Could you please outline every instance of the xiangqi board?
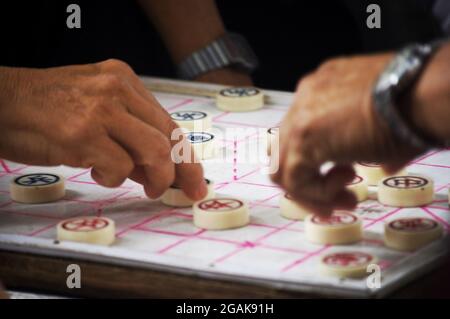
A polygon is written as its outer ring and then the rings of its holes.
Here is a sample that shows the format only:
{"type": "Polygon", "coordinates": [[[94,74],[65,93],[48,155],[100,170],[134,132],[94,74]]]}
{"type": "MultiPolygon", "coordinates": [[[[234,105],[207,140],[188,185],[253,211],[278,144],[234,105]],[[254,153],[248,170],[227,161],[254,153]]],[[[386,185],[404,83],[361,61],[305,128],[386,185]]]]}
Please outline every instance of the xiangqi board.
{"type": "Polygon", "coordinates": [[[187,84],[193,93],[208,92],[209,97],[179,94],[181,83],[146,79],[152,84],[164,89],[165,93],[154,94],[169,113],[188,111],[206,112],[211,118],[216,144],[217,156],[204,161],[205,177],[213,181],[216,197],[241,199],[248,207],[250,219],[245,227],[227,230],[208,230],[196,227],[193,222],[193,210],[189,207],[169,207],[158,201],[149,200],[139,185],[129,181],[114,190],[100,187],[91,179],[89,170],[64,167],[35,167],[4,161],[0,164],[0,248],[9,250],[98,261],[111,264],[129,264],[135,266],[183,273],[187,270],[197,276],[255,283],[287,289],[345,296],[383,296],[432,268],[448,250],[447,235],[414,252],[399,251],[385,246],[383,236],[385,224],[397,218],[429,218],[441,224],[446,235],[450,225],[450,213],[448,203],[448,191],[450,179],[450,150],[435,150],[411,162],[405,171],[433,178],[435,197],[431,203],[423,207],[403,208],[384,206],[375,199],[376,187],[369,186],[369,199],[361,202],[353,214],[362,220],[363,240],[355,244],[340,246],[313,244],[305,239],[304,221],[300,219],[287,219],[281,216],[279,202],[285,193],[271,182],[267,173],[267,144],[255,142],[267,141],[267,130],[272,127],[278,127],[289,106],[292,97],[289,93],[266,91],[265,105],[257,111],[234,113],[218,109],[209,85],[187,84]],[[28,204],[12,201],[10,191],[10,181],[21,175],[42,172],[64,177],[66,193],[63,199],[50,203],[28,204]],[[351,250],[354,257],[363,254],[375,257],[382,270],[381,288],[369,288],[365,278],[340,279],[317,271],[325,255],[334,256],[332,262],[346,250],[351,250]],[[62,220],[95,216],[112,219],[115,224],[115,241],[110,247],[67,241],[57,241],[57,226],[62,220]],[[236,129],[235,135],[226,134],[227,127],[236,129]],[[169,93],[172,82],[177,94],[169,93]],[[218,162],[220,155],[227,160],[218,162]],[[254,145],[262,145],[253,152],[254,145]],[[249,154],[260,154],[249,159],[249,154]]]}

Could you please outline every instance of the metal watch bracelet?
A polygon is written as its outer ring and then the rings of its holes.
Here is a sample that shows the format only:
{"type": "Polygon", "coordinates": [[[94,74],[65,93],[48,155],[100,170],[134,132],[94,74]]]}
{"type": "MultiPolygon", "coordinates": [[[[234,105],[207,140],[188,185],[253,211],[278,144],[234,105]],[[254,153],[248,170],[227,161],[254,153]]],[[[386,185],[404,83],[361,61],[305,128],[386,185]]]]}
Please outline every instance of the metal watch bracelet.
{"type": "Polygon", "coordinates": [[[238,34],[232,33],[227,33],[218,38],[205,47],[193,53],[179,64],[177,68],[178,76],[183,79],[192,79],[201,74],[214,70],[230,66],[242,71],[250,73],[258,66],[258,59],[244,37],[238,34]]]}
{"type": "Polygon", "coordinates": [[[410,45],[399,51],[396,55],[380,75],[373,89],[373,98],[375,111],[388,126],[395,138],[401,142],[419,149],[429,149],[435,147],[441,147],[445,144],[432,139],[414,130],[406,120],[402,116],[396,103],[397,98],[412,85],[422,72],[430,56],[435,52],[442,42],[442,41],[431,44],[416,44],[410,45]]]}

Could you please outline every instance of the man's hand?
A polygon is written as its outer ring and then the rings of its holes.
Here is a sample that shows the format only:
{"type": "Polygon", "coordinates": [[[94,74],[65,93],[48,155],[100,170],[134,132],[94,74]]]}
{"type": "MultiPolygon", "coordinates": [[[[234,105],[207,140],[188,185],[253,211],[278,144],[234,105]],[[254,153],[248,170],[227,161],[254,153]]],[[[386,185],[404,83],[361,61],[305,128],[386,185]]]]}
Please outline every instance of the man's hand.
{"type": "Polygon", "coordinates": [[[417,154],[418,150],[395,144],[390,135],[389,131],[373,112],[371,95],[373,85],[380,73],[393,55],[389,54],[333,59],[323,64],[317,71],[301,80],[296,93],[294,104],[282,123],[280,131],[280,169],[273,177],[274,181],[280,184],[293,198],[306,207],[320,214],[330,214],[333,209],[351,209],[357,204],[354,195],[345,189],[346,184],[354,178],[354,172],[351,165],[353,161],[377,161],[387,164],[386,169],[395,172],[417,154]],[[336,164],[329,172],[321,175],[320,166],[329,160],[336,164]]]}
{"type": "MultiPolygon", "coordinates": [[[[177,183],[191,199],[199,199],[206,195],[206,185],[203,178],[202,167],[198,164],[183,163],[175,166],[171,158],[171,146],[181,141],[170,141],[171,132],[177,127],[157,101],[144,87],[139,79],[127,64],[116,60],[108,60],[97,64],[41,69],[0,68],[0,157],[14,161],[35,165],[66,165],[74,167],[92,168],[91,174],[94,180],[103,186],[112,187],[118,186],[128,177],[142,184],[148,196],[152,198],[159,197],[171,184],[177,183]]],[[[189,143],[183,139],[182,143],[189,143]]]]}

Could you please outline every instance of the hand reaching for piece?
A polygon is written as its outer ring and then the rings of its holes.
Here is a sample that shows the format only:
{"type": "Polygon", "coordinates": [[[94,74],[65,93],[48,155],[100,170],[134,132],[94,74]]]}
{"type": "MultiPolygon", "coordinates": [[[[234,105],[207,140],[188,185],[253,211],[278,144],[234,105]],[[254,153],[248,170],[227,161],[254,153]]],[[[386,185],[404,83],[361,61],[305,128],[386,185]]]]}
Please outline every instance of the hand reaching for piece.
{"type": "Polygon", "coordinates": [[[371,97],[373,86],[380,73],[393,56],[392,54],[374,55],[333,59],[320,66],[318,70],[302,79],[298,86],[293,105],[280,127],[280,168],[273,176],[274,181],[278,183],[296,200],[304,206],[320,214],[330,214],[333,209],[351,209],[357,204],[354,195],[345,189],[346,184],[354,178],[353,161],[377,161],[387,164],[387,170],[395,171],[416,155],[419,151],[403,145],[397,145],[384,123],[379,120],[373,110],[371,97]],[[331,160],[335,165],[327,174],[321,174],[320,169],[321,165],[331,160]]]}
{"type": "Polygon", "coordinates": [[[188,143],[182,136],[180,140],[170,141],[171,132],[177,127],[157,101],[145,88],[139,79],[127,64],[116,60],[108,60],[100,63],[44,69],[0,68],[0,157],[14,161],[35,165],[66,165],[74,167],[92,168],[92,176],[100,185],[111,187],[119,186],[126,178],[130,177],[143,185],[148,196],[152,198],[158,197],[175,181],[191,199],[200,199],[207,194],[201,164],[182,163],[175,165],[171,159],[171,148],[176,142],[188,143]]]}

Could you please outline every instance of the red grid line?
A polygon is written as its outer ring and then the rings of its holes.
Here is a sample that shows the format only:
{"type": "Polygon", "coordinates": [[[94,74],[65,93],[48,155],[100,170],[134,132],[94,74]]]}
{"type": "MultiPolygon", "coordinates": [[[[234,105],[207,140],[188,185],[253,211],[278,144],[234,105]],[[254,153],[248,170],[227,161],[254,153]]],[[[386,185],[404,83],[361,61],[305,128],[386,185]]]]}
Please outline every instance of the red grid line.
{"type": "Polygon", "coordinates": [[[172,249],[189,240],[190,239],[194,238],[199,235],[205,232],[207,230],[203,229],[202,229],[197,232],[193,234],[189,235],[184,238],[177,241],[165,247],[158,251],[158,254],[163,254],[172,249]]]}
{"type": "Polygon", "coordinates": [[[450,166],[437,164],[420,163],[413,163],[416,165],[426,166],[431,167],[444,168],[449,169],[450,167],[450,166]]]}
{"type": "Polygon", "coordinates": [[[222,124],[228,124],[232,125],[241,126],[257,128],[266,128],[266,126],[260,125],[250,124],[242,123],[233,121],[229,121],[217,120],[215,122],[222,124]]]}
{"type": "MultiPolygon", "coordinates": [[[[450,212],[448,208],[440,206],[428,205],[427,207],[429,208],[441,210],[448,212],[450,212]]],[[[447,200],[444,201],[447,202],[447,200]]],[[[442,202],[444,202],[443,200],[442,202]]]]}
{"type": "Polygon", "coordinates": [[[223,117],[229,114],[231,112],[224,112],[214,117],[212,120],[214,122],[223,117]]]}
{"type": "Polygon", "coordinates": [[[422,156],[418,158],[417,158],[408,164],[416,164],[421,161],[426,159],[436,154],[441,152],[443,150],[436,150],[434,151],[433,151],[429,153],[425,154],[422,156]]]}
{"type": "Polygon", "coordinates": [[[127,191],[117,194],[116,194],[112,197],[100,200],[83,200],[72,198],[65,198],[61,200],[66,201],[79,203],[88,204],[96,207],[101,206],[107,204],[112,204],[116,202],[119,198],[131,192],[131,190],[127,190],[127,191]]]}
{"type": "Polygon", "coordinates": [[[252,208],[257,206],[260,207],[264,207],[277,209],[281,208],[277,205],[272,205],[259,202],[255,201],[257,202],[251,202],[250,207],[252,208]]]}
{"type": "MultiPolygon", "coordinates": [[[[283,226],[275,229],[262,236],[251,242],[254,246],[255,245],[261,244],[262,241],[279,232],[291,226],[296,223],[298,222],[296,221],[291,221],[283,226]]],[[[234,251],[227,254],[219,258],[214,261],[215,264],[220,263],[221,263],[227,259],[237,254],[243,250],[247,248],[248,247],[240,247],[234,251]]]]}
{"type": "Polygon", "coordinates": [[[66,179],[69,181],[74,181],[76,177],[77,178],[83,175],[85,175],[85,174],[90,172],[90,169],[88,169],[81,171],[81,172],[69,177],[69,178],[66,179]]]}
{"type": "Polygon", "coordinates": [[[173,236],[180,237],[188,237],[192,235],[192,233],[185,233],[172,231],[168,230],[165,230],[154,228],[136,227],[131,230],[137,231],[141,231],[145,232],[154,233],[160,234],[173,236]]]}
{"type": "Polygon", "coordinates": [[[442,186],[440,186],[440,187],[435,189],[435,192],[438,192],[446,188],[450,185],[450,183],[449,183],[447,184],[446,184],[442,186]]]}
{"type": "Polygon", "coordinates": [[[421,207],[421,209],[436,220],[439,221],[448,231],[450,228],[450,223],[445,220],[431,211],[427,208],[425,207],[421,207]]]}
{"type": "Polygon", "coordinates": [[[247,182],[238,182],[235,184],[243,184],[247,185],[256,186],[272,188],[281,189],[279,186],[275,185],[269,185],[257,183],[247,182]]]}
{"type": "Polygon", "coordinates": [[[299,265],[305,262],[311,258],[322,253],[326,250],[332,246],[329,245],[325,245],[325,246],[303,257],[282,268],[281,272],[286,272],[299,265]]]}
{"type": "Polygon", "coordinates": [[[165,109],[168,111],[172,111],[176,109],[191,103],[195,100],[192,99],[188,99],[184,100],[168,108],[165,109]]]}
{"type": "Polygon", "coordinates": [[[404,208],[397,208],[392,211],[388,213],[381,217],[374,220],[370,223],[365,225],[364,228],[365,229],[366,229],[381,221],[385,220],[385,219],[403,209],[404,208]]]}
{"type": "Polygon", "coordinates": [[[148,223],[151,222],[171,213],[174,209],[172,207],[171,209],[164,211],[161,212],[155,215],[149,216],[151,217],[146,218],[139,222],[128,227],[121,231],[117,233],[116,232],[116,237],[120,237],[124,234],[131,230],[139,228],[148,223]]]}
{"type": "Polygon", "coordinates": [[[1,159],[0,162],[0,164],[6,173],[11,173],[11,171],[7,164],[6,164],[4,160],[1,159]]]}
{"type": "Polygon", "coordinates": [[[40,229],[34,231],[26,235],[32,237],[36,236],[41,233],[46,231],[56,226],[59,223],[55,223],[51,224],[47,226],[40,229]]]}
{"type": "Polygon", "coordinates": [[[237,141],[233,141],[233,180],[236,181],[237,179],[237,141]]]}
{"type": "Polygon", "coordinates": [[[240,252],[246,249],[245,247],[239,247],[239,248],[224,255],[214,261],[213,260],[213,264],[217,264],[221,263],[226,260],[233,256],[238,254],[240,252]]]}
{"type": "Polygon", "coordinates": [[[8,201],[0,205],[0,208],[3,208],[8,206],[12,204],[13,203],[15,202],[11,200],[9,201],[8,201]]]}

